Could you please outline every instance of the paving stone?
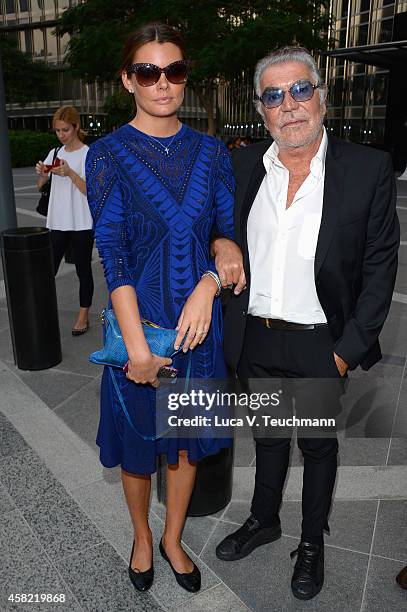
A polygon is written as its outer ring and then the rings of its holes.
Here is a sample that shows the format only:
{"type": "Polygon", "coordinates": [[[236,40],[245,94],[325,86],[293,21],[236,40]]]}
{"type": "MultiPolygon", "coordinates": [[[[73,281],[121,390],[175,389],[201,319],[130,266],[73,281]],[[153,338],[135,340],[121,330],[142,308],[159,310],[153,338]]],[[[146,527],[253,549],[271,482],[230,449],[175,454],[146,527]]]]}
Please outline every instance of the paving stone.
{"type": "Polygon", "coordinates": [[[28,449],[29,448],[24,439],[16,429],[4,415],[0,411],[0,458],[4,458],[28,449]]]}
{"type": "Polygon", "coordinates": [[[180,612],[249,612],[250,609],[229,589],[224,584],[220,584],[212,588],[204,591],[194,596],[183,604],[175,608],[169,607],[170,610],[177,610],[180,612]]]}
{"type": "Polygon", "coordinates": [[[126,565],[109,544],[105,543],[98,546],[82,551],[75,555],[65,558],[58,563],[57,567],[84,610],[95,612],[118,610],[122,611],[159,612],[162,608],[156,602],[150,593],[138,593],[130,582],[126,565]]]}
{"type": "Polygon", "coordinates": [[[21,514],[18,510],[14,510],[7,513],[2,514],[0,522],[0,542],[1,558],[0,573],[7,571],[11,571],[23,563],[30,563],[45,553],[39,542],[32,532],[21,514]]]}
{"type": "Polygon", "coordinates": [[[70,612],[81,612],[82,609],[66,584],[56,570],[49,562],[44,555],[31,561],[9,569],[0,572],[0,608],[3,612],[14,611],[21,612],[22,609],[32,609],[39,612],[54,612],[60,610],[66,610],[70,612]],[[24,594],[33,594],[33,603],[13,603],[9,601],[10,594],[24,594]],[[47,603],[34,603],[36,593],[41,601],[41,595],[61,596],[65,596],[65,601],[60,603],[53,602],[47,603]]]}
{"type": "Polygon", "coordinates": [[[362,612],[400,612],[407,609],[407,592],[399,587],[394,578],[404,566],[403,563],[377,557],[372,557],[369,569],[365,596],[362,608],[362,612]]]}
{"type": "Polygon", "coordinates": [[[323,589],[317,597],[307,602],[296,600],[291,593],[290,582],[294,564],[290,559],[289,553],[296,548],[298,541],[283,536],[279,541],[258,548],[246,558],[236,562],[226,562],[216,559],[214,546],[230,532],[230,525],[220,524],[212,536],[210,541],[203,554],[203,559],[231,590],[235,592],[243,602],[253,610],[260,612],[271,610],[281,612],[310,610],[321,612],[353,612],[360,609],[368,561],[368,555],[340,550],[326,547],[325,582],[323,589]]]}
{"type": "Polygon", "coordinates": [[[400,560],[405,561],[407,566],[407,531],[405,527],[407,518],[407,500],[381,500],[380,502],[374,539],[373,554],[400,560]]]}
{"type": "Polygon", "coordinates": [[[62,372],[56,369],[51,369],[35,372],[24,372],[17,369],[17,374],[22,381],[50,408],[54,408],[62,402],[66,400],[80,389],[90,383],[93,380],[87,376],[78,375],[68,372],[62,372]]]}

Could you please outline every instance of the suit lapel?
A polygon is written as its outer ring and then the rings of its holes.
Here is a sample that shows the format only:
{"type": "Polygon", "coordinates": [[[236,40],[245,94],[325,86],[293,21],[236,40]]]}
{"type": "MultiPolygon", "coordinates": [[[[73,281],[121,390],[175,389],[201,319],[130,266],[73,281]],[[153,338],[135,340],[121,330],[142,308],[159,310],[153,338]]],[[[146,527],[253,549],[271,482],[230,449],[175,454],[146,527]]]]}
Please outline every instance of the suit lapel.
{"type": "Polygon", "coordinates": [[[266,173],[263,161],[263,155],[257,161],[253,169],[243,201],[240,221],[242,230],[243,230],[242,235],[246,235],[248,217],[258,191],[266,173]]]}
{"type": "Polygon", "coordinates": [[[257,161],[253,169],[242,204],[240,222],[242,242],[242,247],[243,261],[246,274],[247,285],[249,288],[250,280],[250,266],[247,239],[247,224],[250,211],[266,172],[263,161],[263,154],[257,161]]]}
{"type": "Polygon", "coordinates": [[[328,251],[337,224],[338,216],[343,197],[344,179],[345,170],[343,161],[341,157],[340,142],[328,136],[328,144],[325,165],[325,173],[323,203],[322,215],[315,259],[315,278],[317,277],[328,251]]]}

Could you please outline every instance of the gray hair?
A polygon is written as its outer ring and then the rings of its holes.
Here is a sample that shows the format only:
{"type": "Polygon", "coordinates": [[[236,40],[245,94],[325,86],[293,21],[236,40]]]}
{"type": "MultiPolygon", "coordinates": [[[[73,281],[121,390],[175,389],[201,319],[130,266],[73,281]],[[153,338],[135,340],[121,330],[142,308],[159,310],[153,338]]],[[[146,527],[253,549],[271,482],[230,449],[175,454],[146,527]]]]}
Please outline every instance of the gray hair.
{"type": "MultiPolygon", "coordinates": [[[[291,62],[302,62],[310,69],[311,75],[315,82],[314,84],[323,82],[315,60],[307,49],[302,47],[287,46],[271,52],[266,56],[258,61],[256,65],[254,77],[254,86],[255,92],[259,97],[261,94],[260,81],[263,73],[266,69],[273,65],[291,62]]],[[[326,99],[326,88],[319,88],[321,106],[326,99]]],[[[262,107],[261,102],[257,101],[256,106],[257,111],[263,116],[262,107]]]]}

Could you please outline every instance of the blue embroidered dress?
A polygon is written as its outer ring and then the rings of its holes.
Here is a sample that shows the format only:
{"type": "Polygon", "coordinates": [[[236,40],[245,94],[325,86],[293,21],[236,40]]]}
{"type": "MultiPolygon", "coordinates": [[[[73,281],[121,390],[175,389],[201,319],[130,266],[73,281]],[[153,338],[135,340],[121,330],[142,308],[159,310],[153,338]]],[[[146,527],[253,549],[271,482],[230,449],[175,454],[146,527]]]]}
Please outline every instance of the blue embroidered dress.
{"type": "MultiPolygon", "coordinates": [[[[127,124],[96,142],[89,149],[86,164],[86,175],[89,204],[94,221],[96,242],[103,264],[109,292],[125,284],[135,288],[141,317],[168,328],[175,328],[185,302],[206,270],[215,269],[209,254],[209,242],[213,225],[224,236],[233,238],[233,203],[234,181],[229,153],[223,143],[183,125],[175,138],[154,139],[127,124]]],[[[230,442],[223,440],[205,440],[204,448],[196,439],[180,440],[165,437],[146,441],[131,428],[120,406],[108,369],[104,369],[102,380],[100,421],[97,437],[102,465],[109,467],[120,465],[129,473],[150,474],[156,470],[156,455],[166,453],[168,463],[177,463],[179,448],[187,449],[190,460],[195,461],[206,455],[215,453],[230,442]]],[[[211,327],[203,343],[192,351],[191,378],[226,378],[226,369],[222,352],[222,316],[220,299],[215,299],[211,327]]],[[[154,433],[155,417],[155,390],[149,385],[141,385],[130,382],[120,370],[114,370],[127,409],[136,428],[146,437],[154,433]]],[[[186,374],[188,355],[180,354],[173,359],[173,366],[179,369],[180,378],[186,374]]]]}

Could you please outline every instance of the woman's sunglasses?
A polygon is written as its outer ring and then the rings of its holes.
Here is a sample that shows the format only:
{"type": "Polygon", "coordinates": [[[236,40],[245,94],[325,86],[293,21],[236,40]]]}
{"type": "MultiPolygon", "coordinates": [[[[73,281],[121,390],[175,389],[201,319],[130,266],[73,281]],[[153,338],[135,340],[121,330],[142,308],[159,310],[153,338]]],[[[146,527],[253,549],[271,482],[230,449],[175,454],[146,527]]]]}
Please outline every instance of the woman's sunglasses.
{"type": "Polygon", "coordinates": [[[288,92],[296,102],[304,102],[309,100],[313,97],[315,89],[322,87],[322,83],[313,84],[307,80],[301,80],[294,83],[287,91],[279,88],[267,87],[263,92],[261,96],[255,96],[255,101],[260,101],[268,109],[274,108],[280,106],[283,102],[286,93],[288,92]]]}
{"type": "Polygon", "coordinates": [[[136,63],[129,66],[127,73],[129,74],[134,73],[138,84],[144,87],[152,86],[158,82],[162,73],[164,73],[168,81],[173,84],[181,84],[186,82],[188,71],[188,62],[185,60],[180,60],[172,63],[163,68],[151,63],[136,63]]]}

